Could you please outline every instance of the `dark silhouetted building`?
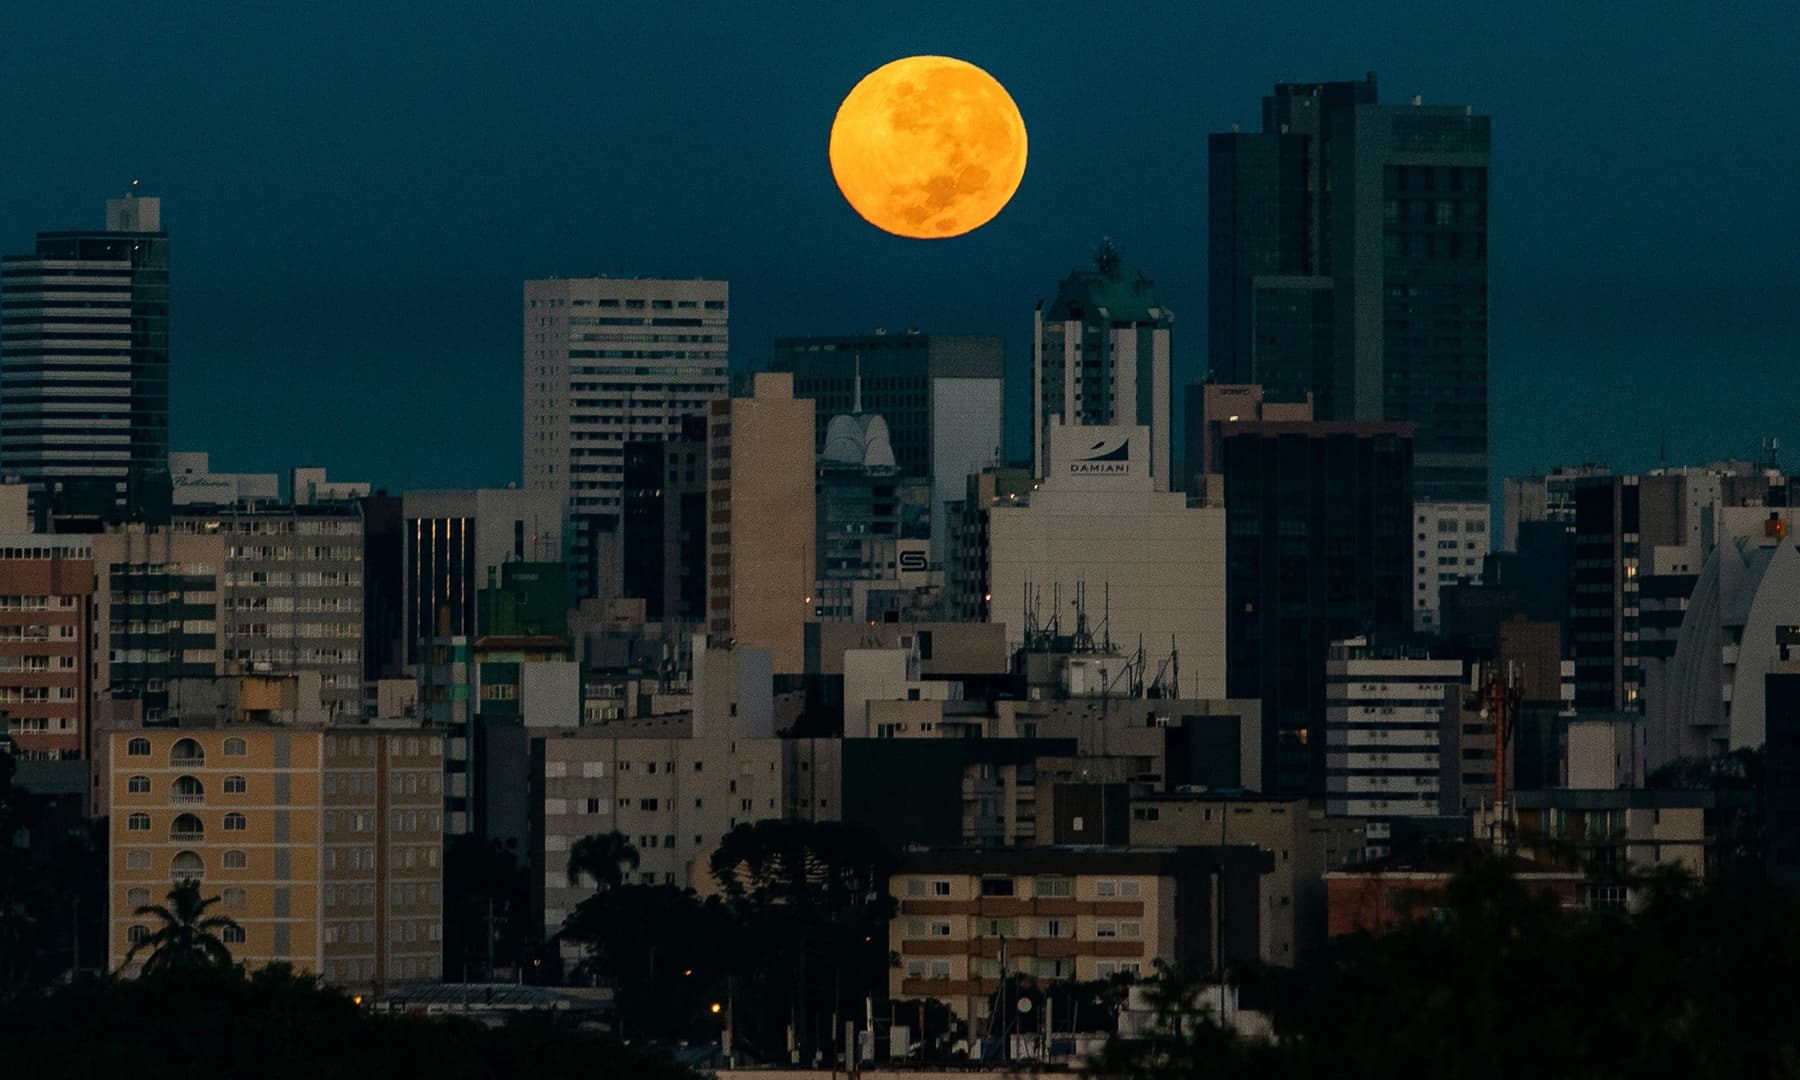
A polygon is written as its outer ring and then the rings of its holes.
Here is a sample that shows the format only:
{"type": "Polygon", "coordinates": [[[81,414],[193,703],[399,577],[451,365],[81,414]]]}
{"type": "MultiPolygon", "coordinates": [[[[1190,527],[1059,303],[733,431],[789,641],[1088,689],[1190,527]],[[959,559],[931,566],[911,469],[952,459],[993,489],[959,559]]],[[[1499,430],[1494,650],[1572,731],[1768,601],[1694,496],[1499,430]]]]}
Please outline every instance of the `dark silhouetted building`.
{"type": "Polygon", "coordinates": [[[1326,659],[1331,643],[1357,636],[1403,634],[1410,626],[1411,425],[1399,424],[1243,422],[1222,427],[1227,529],[1226,613],[1228,697],[1262,700],[1265,788],[1284,794],[1322,793],[1325,776],[1326,659]]]}
{"type": "Polygon", "coordinates": [[[624,596],[644,599],[647,620],[704,618],[706,583],[706,423],[704,415],[685,419],[679,438],[626,443],[624,455],[622,574],[624,596]]]}

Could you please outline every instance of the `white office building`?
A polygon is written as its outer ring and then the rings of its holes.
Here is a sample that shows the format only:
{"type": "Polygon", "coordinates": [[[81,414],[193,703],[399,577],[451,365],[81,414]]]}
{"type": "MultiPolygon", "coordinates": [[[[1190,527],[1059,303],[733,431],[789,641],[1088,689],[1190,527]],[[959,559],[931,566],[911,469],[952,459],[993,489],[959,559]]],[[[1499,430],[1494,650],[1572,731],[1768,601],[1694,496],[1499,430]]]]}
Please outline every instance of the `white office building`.
{"type": "Polygon", "coordinates": [[[1489,507],[1483,503],[1421,502],[1414,504],[1414,537],[1413,626],[1418,632],[1435,633],[1440,627],[1440,591],[1447,586],[1480,582],[1485,558],[1490,550],[1489,507]]]}
{"type": "Polygon", "coordinates": [[[709,401],[727,394],[728,283],[705,279],[584,278],[526,281],[523,292],[524,481],[528,490],[558,492],[566,499],[565,545],[579,596],[596,595],[596,535],[616,530],[622,509],[624,447],[627,442],[680,436],[682,417],[704,415],[709,401]]]}
{"type": "Polygon", "coordinates": [[[1162,477],[1152,472],[1152,431],[1142,426],[1068,426],[1052,424],[1044,475],[1029,498],[994,506],[989,513],[989,621],[1006,624],[1008,644],[1016,649],[1035,631],[1061,636],[1093,635],[1095,647],[1131,653],[1143,646],[1145,689],[1157,684],[1183,698],[1225,698],[1225,513],[1222,507],[1188,507],[1184,493],[1168,491],[1162,477]]]}

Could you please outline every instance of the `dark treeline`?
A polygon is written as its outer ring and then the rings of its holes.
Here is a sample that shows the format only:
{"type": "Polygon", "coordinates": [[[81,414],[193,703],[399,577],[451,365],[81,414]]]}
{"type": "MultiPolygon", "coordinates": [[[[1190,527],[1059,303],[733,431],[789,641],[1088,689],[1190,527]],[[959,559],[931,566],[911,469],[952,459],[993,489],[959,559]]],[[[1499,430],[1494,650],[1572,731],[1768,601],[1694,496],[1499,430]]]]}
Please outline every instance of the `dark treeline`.
{"type": "Polygon", "coordinates": [[[645,1080],[694,1080],[695,1075],[657,1052],[623,1045],[605,1036],[562,1026],[547,1014],[529,1014],[503,1027],[487,1028],[469,1021],[367,1014],[347,996],[276,966],[247,976],[237,969],[206,965],[172,967],[134,980],[88,979],[50,992],[20,993],[0,1003],[0,1046],[6,1047],[0,1074],[78,1079],[131,1076],[141,1078],[248,1077],[317,1080],[384,1076],[463,1080],[509,1077],[645,1080]]]}
{"type": "Polygon", "coordinates": [[[1375,1078],[1430,1076],[1444,1080],[1533,1077],[1800,1077],[1800,987],[1790,970],[1800,957],[1800,900],[1759,882],[1736,880],[1705,889],[1677,874],[1657,874],[1640,883],[1643,902],[1636,914],[1569,911],[1524,886],[1491,860],[1464,873],[1405,925],[1384,935],[1340,938],[1323,970],[1301,973],[1254,972],[1244,975],[1245,1003],[1269,1010],[1277,1033],[1274,1043],[1247,1043],[1206,1020],[1194,984],[1172,971],[1159,981],[1154,995],[1160,1016],[1156,1034],[1134,1042],[1117,1042],[1092,1064],[1095,1075],[1109,1077],[1221,1076],[1375,1078]]]}

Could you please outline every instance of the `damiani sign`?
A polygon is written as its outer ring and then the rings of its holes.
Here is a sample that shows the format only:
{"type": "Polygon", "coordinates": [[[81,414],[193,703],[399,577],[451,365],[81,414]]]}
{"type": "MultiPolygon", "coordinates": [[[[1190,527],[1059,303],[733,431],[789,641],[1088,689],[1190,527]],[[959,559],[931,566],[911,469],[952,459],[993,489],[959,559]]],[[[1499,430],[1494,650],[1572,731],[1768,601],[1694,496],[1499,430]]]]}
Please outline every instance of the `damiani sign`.
{"type": "Polygon", "coordinates": [[[1069,468],[1072,474],[1121,474],[1129,472],[1129,464],[1122,462],[1085,461],[1072,463],[1069,468]]]}

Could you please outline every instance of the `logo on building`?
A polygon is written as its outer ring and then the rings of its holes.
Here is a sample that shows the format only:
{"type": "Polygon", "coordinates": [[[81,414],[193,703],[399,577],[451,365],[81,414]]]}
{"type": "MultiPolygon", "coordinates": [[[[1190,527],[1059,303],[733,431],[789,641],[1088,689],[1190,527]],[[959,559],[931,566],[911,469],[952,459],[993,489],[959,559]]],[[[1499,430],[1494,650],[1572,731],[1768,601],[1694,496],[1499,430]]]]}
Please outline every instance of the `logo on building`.
{"type": "Polygon", "coordinates": [[[1069,464],[1070,472],[1074,474],[1122,474],[1130,472],[1129,436],[1113,439],[1102,439],[1092,444],[1087,451],[1069,464]]]}
{"type": "Polygon", "coordinates": [[[906,550],[898,553],[899,570],[903,572],[925,572],[929,567],[927,552],[915,550],[906,550]]]}

